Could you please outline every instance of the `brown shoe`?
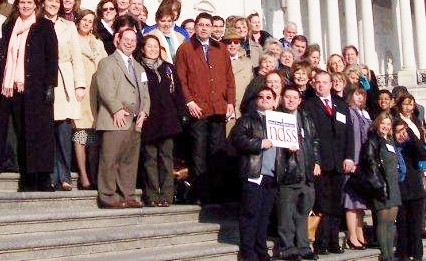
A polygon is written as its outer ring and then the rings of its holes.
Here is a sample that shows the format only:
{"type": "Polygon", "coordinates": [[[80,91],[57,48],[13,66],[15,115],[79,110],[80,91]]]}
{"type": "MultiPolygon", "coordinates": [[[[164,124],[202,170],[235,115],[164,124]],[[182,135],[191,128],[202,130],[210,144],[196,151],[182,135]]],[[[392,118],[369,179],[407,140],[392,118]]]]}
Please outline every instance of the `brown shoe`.
{"type": "Polygon", "coordinates": [[[144,206],[145,205],[141,202],[133,199],[131,200],[129,200],[125,201],[126,208],[140,208],[144,206]]]}
{"type": "Polygon", "coordinates": [[[125,201],[120,201],[122,200],[115,202],[111,203],[107,203],[103,202],[100,203],[100,207],[102,208],[117,209],[126,208],[126,206],[127,206],[125,201]]]}

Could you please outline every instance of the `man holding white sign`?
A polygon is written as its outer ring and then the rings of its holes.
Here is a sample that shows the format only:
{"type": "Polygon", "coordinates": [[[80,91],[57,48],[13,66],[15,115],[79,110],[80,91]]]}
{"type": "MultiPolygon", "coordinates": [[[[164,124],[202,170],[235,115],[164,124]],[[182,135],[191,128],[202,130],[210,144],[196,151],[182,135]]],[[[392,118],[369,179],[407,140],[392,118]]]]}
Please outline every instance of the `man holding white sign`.
{"type": "Polygon", "coordinates": [[[276,94],[271,88],[264,87],[254,97],[257,110],[252,110],[242,115],[237,121],[230,134],[231,140],[233,145],[236,149],[240,158],[240,174],[242,181],[239,224],[240,232],[240,243],[239,260],[270,260],[266,243],[269,218],[273,205],[276,192],[276,176],[281,175],[284,170],[283,161],[281,157],[283,149],[274,147],[271,141],[267,137],[266,133],[265,112],[273,109],[275,104],[276,94]]]}
{"type": "Polygon", "coordinates": [[[332,83],[330,74],[325,72],[318,72],[315,77],[315,87],[316,96],[308,99],[304,102],[304,107],[306,111],[312,118],[316,127],[320,141],[321,175],[315,182],[315,204],[314,209],[322,213],[322,217],[316,233],[314,247],[317,254],[342,253],[345,251],[338,244],[339,240],[338,235],[340,227],[340,222],[343,211],[342,196],[343,198],[343,185],[345,173],[350,173],[355,170],[354,163],[354,141],[353,128],[348,107],[344,101],[331,93],[332,83]]]}
{"type": "Polygon", "coordinates": [[[299,109],[302,99],[302,95],[296,86],[287,86],[283,95],[283,111],[287,113],[280,113],[293,116],[297,123],[294,131],[298,141],[295,145],[283,150],[283,164],[286,170],[277,177],[279,188],[278,211],[278,228],[280,255],[281,259],[286,260],[315,260],[319,257],[312,252],[307,235],[307,224],[306,219],[313,206],[315,194],[313,182],[315,177],[321,174],[319,149],[320,151],[319,139],[312,119],[303,109],[299,109]]]}

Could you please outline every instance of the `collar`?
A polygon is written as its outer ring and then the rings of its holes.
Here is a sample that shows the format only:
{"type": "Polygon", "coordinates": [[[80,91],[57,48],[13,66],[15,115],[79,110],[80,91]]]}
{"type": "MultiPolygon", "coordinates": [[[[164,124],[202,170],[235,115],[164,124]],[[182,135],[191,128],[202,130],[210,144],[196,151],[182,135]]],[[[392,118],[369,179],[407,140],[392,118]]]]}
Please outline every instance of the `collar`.
{"type": "Polygon", "coordinates": [[[117,49],[116,49],[120,56],[123,60],[126,67],[127,69],[128,63],[128,59],[131,58],[133,63],[134,59],[132,55],[128,56],[125,55],[121,50],[117,49]]]}
{"type": "Polygon", "coordinates": [[[209,39],[208,39],[204,41],[203,41],[197,37],[196,38],[201,44],[202,45],[209,45],[210,42],[209,39]]]}
{"type": "Polygon", "coordinates": [[[101,22],[106,30],[108,30],[109,33],[113,35],[114,33],[113,29],[112,28],[107,22],[102,19],[101,18],[101,22]]]}
{"type": "Polygon", "coordinates": [[[238,60],[239,56],[237,52],[237,54],[233,56],[230,56],[230,60],[232,61],[233,60],[238,60]]]}
{"type": "Polygon", "coordinates": [[[330,105],[332,105],[332,103],[331,94],[325,97],[322,97],[318,96],[321,101],[325,104],[325,100],[328,99],[330,101],[330,105]]]}

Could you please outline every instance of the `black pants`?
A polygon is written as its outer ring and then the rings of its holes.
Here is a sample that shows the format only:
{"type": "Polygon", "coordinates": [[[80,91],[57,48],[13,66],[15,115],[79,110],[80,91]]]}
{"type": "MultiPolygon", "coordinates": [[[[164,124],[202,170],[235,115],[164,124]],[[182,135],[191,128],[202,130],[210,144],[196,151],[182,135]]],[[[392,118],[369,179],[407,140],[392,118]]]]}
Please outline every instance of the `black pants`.
{"type": "Polygon", "coordinates": [[[339,246],[338,242],[339,238],[339,234],[341,219],[341,217],[328,214],[329,213],[322,213],[321,219],[317,229],[315,237],[316,239],[314,243],[315,248],[326,248],[339,246]]]}
{"type": "Polygon", "coordinates": [[[203,201],[209,201],[211,198],[211,194],[216,194],[220,183],[225,184],[221,180],[220,174],[223,172],[221,166],[225,161],[225,150],[224,152],[226,138],[225,127],[225,119],[223,115],[216,115],[201,119],[192,120],[190,127],[190,135],[192,139],[192,165],[190,183],[195,184],[195,192],[193,196],[202,200],[203,201]]]}
{"type": "Polygon", "coordinates": [[[424,199],[408,200],[404,200],[399,208],[397,216],[397,245],[396,247],[399,258],[407,258],[412,257],[416,260],[422,260],[423,252],[422,235],[425,211],[424,210],[424,199]]]}
{"type": "Polygon", "coordinates": [[[240,256],[246,260],[258,260],[258,258],[267,255],[267,247],[266,243],[267,239],[267,230],[269,221],[269,217],[273,206],[276,192],[276,186],[274,177],[264,176],[260,185],[247,181],[243,181],[240,209],[239,227],[240,231],[240,256]]]}

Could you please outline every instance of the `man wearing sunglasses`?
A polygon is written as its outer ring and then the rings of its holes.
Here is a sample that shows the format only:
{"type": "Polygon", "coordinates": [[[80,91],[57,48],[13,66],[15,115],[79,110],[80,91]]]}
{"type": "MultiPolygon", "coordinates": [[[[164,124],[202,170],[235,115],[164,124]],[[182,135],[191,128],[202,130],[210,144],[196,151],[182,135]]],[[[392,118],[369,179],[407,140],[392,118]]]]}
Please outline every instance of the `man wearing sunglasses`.
{"type": "Polygon", "coordinates": [[[252,110],[242,116],[231,131],[230,138],[240,157],[240,175],[242,182],[239,223],[240,233],[239,260],[250,261],[255,260],[264,261],[271,260],[268,251],[266,243],[269,218],[273,205],[276,192],[276,176],[282,176],[284,169],[282,158],[282,150],[273,146],[271,140],[267,139],[266,122],[266,111],[274,109],[276,97],[276,93],[270,87],[264,87],[255,95],[256,110],[252,110]]]}

